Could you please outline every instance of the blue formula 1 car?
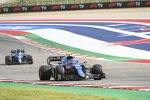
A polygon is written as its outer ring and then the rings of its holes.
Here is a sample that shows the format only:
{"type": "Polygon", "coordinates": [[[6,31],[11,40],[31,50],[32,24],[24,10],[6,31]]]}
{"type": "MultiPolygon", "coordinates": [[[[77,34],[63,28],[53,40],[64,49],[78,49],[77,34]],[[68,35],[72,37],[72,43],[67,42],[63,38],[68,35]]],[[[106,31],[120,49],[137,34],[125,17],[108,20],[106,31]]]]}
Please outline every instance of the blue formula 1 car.
{"type": "Polygon", "coordinates": [[[25,51],[23,50],[18,49],[16,50],[11,50],[11,55],[9,55],[5,56],[5,64],[7,65],[20,64],[33,64],[33,60],[31,55],[25,54],[25,51]]]}
{"type": "Polygon", "coordinates": [[[104,78],[105,78],[105,73],[103,73],[102,66],[100,64],[96,64],[88,68],[85,66],[87,65],[86,62],[85,62],[81,64],[79,64],[79,61],[73,57],[71,56],[50,56],[52,57],[48,57],[47,62],[48,65],[44,65],[40,66],[39,71],[39,76],[40,80],[50,80],[52,77],[55,81],[59,80],[63,80],[61,81],[68,80],[82,80],[87,78],[96,80],[100,80],[104,78]]]}

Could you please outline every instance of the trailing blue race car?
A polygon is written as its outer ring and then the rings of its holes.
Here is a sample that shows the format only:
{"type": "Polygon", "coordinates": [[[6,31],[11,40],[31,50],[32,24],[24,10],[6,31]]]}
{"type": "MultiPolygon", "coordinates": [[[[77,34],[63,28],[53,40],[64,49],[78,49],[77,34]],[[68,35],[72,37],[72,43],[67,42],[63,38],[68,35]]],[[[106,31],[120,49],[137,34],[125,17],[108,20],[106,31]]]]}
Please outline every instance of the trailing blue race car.
{"type": "Polygon", "coordinates": [[[5,63],[6,65],[19,64],[33,64],[33,60],[31,55],[25,54],[25,51],[23,50],[18,49],[16,50],[11,50],[11,55],[9,55],[5,56],[5,63]]]}
{"type": "Polygon", "coordinates": [[[40,80],[50,80],[52,77],[55,81],[60,80],[82,80],[87,78],[97,80],[102,80],[100,79],[105,78],[105,73],[103,73],[102,66],[100,64],[96,64],[92,66],[87,68],[86,65],[87,65],[86,62],[85,62],[81,64],[79,64],[79,61],[73,56],[69,54],[70,55],[62,56],[50,56],[47,60],[47,64],[49,65],[44,65],[40,66],[39,71],[39,76],[40,80]],[[58,63],[53,63],[56,62],[58,63]]]}

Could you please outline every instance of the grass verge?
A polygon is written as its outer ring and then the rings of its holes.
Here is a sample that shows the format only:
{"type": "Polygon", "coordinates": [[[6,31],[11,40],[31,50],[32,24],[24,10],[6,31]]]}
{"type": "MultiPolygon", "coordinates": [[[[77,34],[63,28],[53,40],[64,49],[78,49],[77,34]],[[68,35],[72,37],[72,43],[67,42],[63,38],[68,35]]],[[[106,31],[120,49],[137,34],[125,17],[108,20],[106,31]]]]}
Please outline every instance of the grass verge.
{"type": "Polygon", "coordinates": [[[96,96],[79,94],[75,94],[64,92],[57,91],[53,90],[43,89],[38,89],[32,88],[34,89],[29,88],[25,88],[11,87],[0,87],[0,100],[32,100],[30,99],[35,100],[119,100],[119,99],[107,97],[96,96]]]}
{"type": "Polygon", "coordinates": [[[128,90],[115,89],[101,88],[96,88],[78,87],[68,87],[60,86],[44,85],[28,84],[14,83],[4,82],[0,82],[0,100],[26,100],[30,99],[35,100],[72,100],[109,100],[149,100],[150,96],[150,92],[146,91],[128,90]]]}

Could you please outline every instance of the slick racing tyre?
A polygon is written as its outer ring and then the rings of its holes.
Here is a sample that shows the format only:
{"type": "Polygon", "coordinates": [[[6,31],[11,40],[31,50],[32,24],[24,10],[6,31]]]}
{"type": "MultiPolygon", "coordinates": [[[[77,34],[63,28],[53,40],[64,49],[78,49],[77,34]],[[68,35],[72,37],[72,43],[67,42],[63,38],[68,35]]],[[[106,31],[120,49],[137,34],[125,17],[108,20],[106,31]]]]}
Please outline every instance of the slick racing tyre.
{"type": "Polygon", "coordinates": [[[102,66],[98,64],[96,64],[92,66],[92,73],[95,74],[99,74],[103,73],[102,68],[102,66]]]}
{"type": "Polygon", "coordinates": [[[11,63],[11,56],[5,56],[5,63],[6,65],[10,65],[11,63]]]}
{"type": "Polygon", "coordinates": [[[56,66],[56,71],[57,69],[58,74],[63,75],[64,73],[64,67],[62,66],[56,66]]]}
{"type": "Polygon", "coordinates": [[[43,66],[45,65],[41,66],[40,65],[39,72],[39,76],[40,80],[50,80],[52,73],[52,72],[49,66],[43,66]]]}
{"type": "Polygon", "coordinates": [[[26,59],[27,63],[29,64],[33,64],[33,60],[32,56],[28,55],[27,54],[26,59]]]}
{"type": "Polygon", "coordinates": [[[55,81],[60,80],[65,80],[65,78],[63,78],[64,72],[64,67],[62,66],[56,66],[54,73],[54,79],[55,81]]]}
{"type": "Polygon", "coordinates": [[[96,64],[92,66],[92,74],[97,74],[98,76],[98,78],[94,78],[94,80],[101,80],[103,77],[103,73],[102,66],[98,64],[96,64]]]}

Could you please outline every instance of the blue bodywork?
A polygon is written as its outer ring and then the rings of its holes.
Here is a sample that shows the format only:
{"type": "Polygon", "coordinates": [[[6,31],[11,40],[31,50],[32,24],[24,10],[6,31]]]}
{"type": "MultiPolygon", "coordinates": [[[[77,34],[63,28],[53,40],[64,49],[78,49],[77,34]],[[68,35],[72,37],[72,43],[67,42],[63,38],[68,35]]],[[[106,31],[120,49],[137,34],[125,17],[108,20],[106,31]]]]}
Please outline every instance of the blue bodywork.
{"type": "Polygon", "coordinates": [[[69,66],[74,67],[77,71],[78,75],[81,77],[85,77],[85,75],[82,69],[82,67],[83,66],[79,65],[78,61],[79,62],[78,60],[74,58],[75,59],[68,60],[65,56],[62,60],[63,67],[64,66],[69,66]]]}
{"type": "Polygon", "coordinates": [[[17,60],[18,58],[18,63],[21,64],[22,63],[23,53],[22,52],[18,52],[16,56],[17,60]]]}

